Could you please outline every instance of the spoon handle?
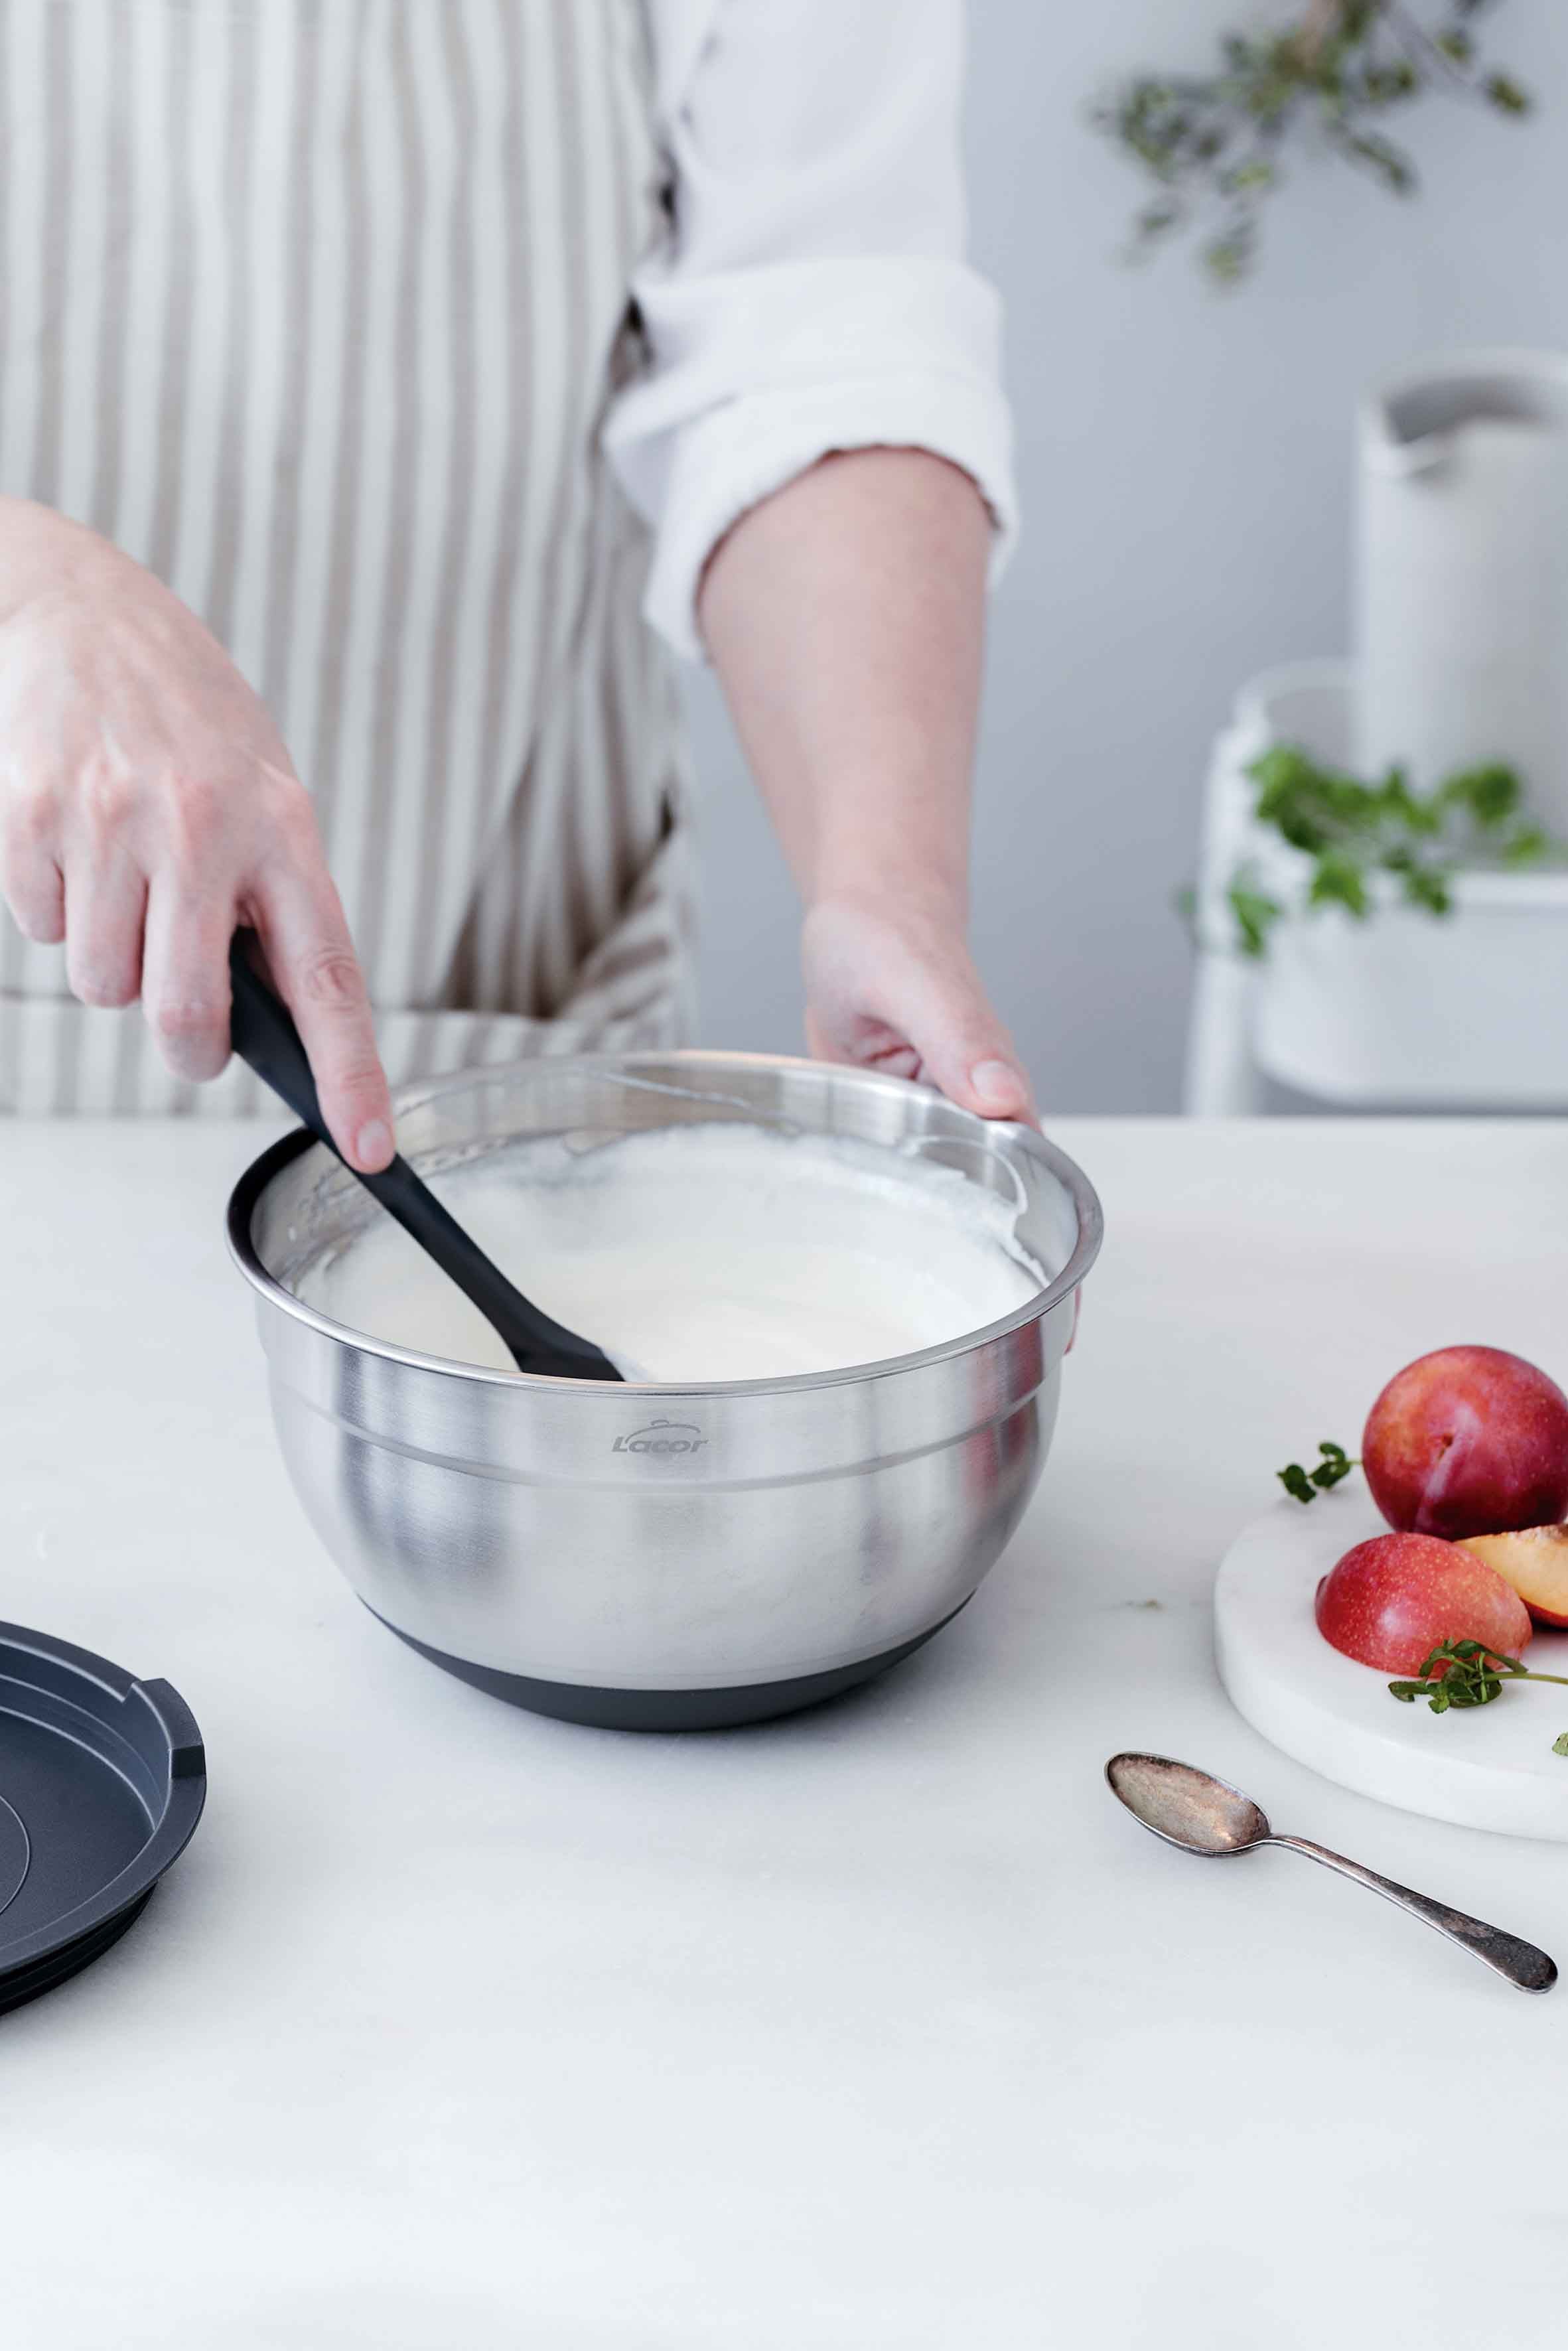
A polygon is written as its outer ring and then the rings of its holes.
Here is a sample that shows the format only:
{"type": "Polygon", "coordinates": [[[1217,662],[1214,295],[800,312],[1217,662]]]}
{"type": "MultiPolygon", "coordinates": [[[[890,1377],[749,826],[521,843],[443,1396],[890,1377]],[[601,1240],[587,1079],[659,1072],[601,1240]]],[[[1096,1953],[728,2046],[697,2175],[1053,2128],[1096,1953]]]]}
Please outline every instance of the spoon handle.
{"type": "Polygon", "coordinates": [[[1275,1834],[1263,1841],[1299,1852],[1380,1895],[1466,1949],[1520,1989],[1538,1993],[1549,1990],[1558,1978],[1556,1965],[1545,1952],[1527,1941],[1419,1894],[1307,1839],[1275,1834]]]}

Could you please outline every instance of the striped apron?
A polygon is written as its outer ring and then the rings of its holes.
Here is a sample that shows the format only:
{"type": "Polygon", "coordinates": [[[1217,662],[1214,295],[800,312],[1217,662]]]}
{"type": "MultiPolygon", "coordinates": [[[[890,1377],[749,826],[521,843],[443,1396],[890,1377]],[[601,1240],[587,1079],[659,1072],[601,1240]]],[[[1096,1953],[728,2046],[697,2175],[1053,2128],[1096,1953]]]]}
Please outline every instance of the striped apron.
{"type": "MultiPolygon", "coordinates": [[[[641,358],[626,295],[632,269],[664,225],[644,23],[634,0],[0,0],[0,492],[40,499],[103,533],[168,582],[216,635],[271,709],[315,801],[393,1079],[533,1052],[676,1042],[689,1023],[690,919],[679,708],[666,660],[640,619],[646,538],[606,470],[598,433],[609,395],[641,358]]],[[[68,997],[61,949],[28,946],[0,914],[0,1111],[100,1112],[270,1109],[242,1068],[199,1090],[165,1073],[139,1014],[82,1008],[68,997]]]]}

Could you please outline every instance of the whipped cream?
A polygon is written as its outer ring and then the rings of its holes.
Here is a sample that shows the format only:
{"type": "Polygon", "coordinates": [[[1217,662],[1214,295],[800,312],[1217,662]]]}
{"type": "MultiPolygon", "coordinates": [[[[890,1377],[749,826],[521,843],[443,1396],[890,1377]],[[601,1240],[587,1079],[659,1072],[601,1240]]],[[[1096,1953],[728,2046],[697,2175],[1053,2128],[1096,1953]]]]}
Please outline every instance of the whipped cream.
{"type": "MultiPolygon", "coordinates": [[[[552,1317],[597,1342],[629,1378],[702,1384],[824,1372],[907,1354],[961,1337],[1029,1302],[1047,1278],[1016,1239],[1014,1210],[977,1183],[924,1158],[850,1140],[718,1123],[652,1129],[580,1151],[554,1137],[511,1146],[434,1178],[434,1189],[511,1280],[552,1317]]],[[[479,1313],[391,1218],[384,1218],[308,1269],[296,1284],[299,1298],[340,1324],[418,1353],[502,1371],[515,1368],[506,1348],[479,1313]]]]}

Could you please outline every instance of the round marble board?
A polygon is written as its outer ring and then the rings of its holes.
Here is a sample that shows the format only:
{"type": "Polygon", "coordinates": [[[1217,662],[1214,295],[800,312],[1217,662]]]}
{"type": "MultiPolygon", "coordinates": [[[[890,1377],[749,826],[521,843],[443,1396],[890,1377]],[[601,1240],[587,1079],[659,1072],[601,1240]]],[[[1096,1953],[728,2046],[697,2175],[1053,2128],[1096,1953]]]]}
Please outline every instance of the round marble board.
{"type": "MultiPolygon", "coordinates": [[[[1312,1604],[1317,1583],[1351,1545],[1387,1530],[1358,1478],[1305,1507],[1285,1497],[1241,1532],[1218,1570],[1214,1601],[1217,1662],[1223,1685],[1240,1714],[1274,1746],[1339,1784],[1406,1810],[1471,1827],[1568,1842],[1568,1758],[1552,1753],[1552,1740],[1568,1727],[1568,1689],[1529,1684],[1509,1687],[1489,1706],[1435,1716],[1423,1700],[1402,1706],[1386,1690],[1391,1677],[1340,1655],[1316,1630],[1312,1604]]],[[[1527,1653],[1528,1663],[1548,1672],[1568,1674],[1568,1633],[1538,1629],[1527,1653]]]]}

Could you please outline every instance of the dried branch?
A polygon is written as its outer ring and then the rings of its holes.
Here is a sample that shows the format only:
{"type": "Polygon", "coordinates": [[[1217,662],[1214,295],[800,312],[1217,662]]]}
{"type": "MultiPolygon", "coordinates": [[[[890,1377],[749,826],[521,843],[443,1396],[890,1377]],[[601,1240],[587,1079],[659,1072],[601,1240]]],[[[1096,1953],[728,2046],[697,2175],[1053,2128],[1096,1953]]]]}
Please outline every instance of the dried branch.
{"type": "Polygon", "coordinates": [[[1230,286],[1247,275],[1256,260],[1264,200],[1282,183],[1284,155],[1313,136],[1396,195],[1414,193],[1417,176],[1408,153],[1385,134],[1384,120],[1429,91],[1446,89],[1515,119],[1531,110],[1531,96],[1511,74],[1482,63],[1473,29],[1475,18],[1501,0],[1439,0],[1437,18],[1424,21],[1405,0],[1306,0],[1301,18],[1282,33],[1226,36],[1218,69],[1207,76],[1135,75],[1093,110],[1092,119],[1155,183],[1155,193],[1135,218],[1134,251],[1141,256],[1190,226],[1205,226],[1202,258],[1215,282],[1230,286]]]}

